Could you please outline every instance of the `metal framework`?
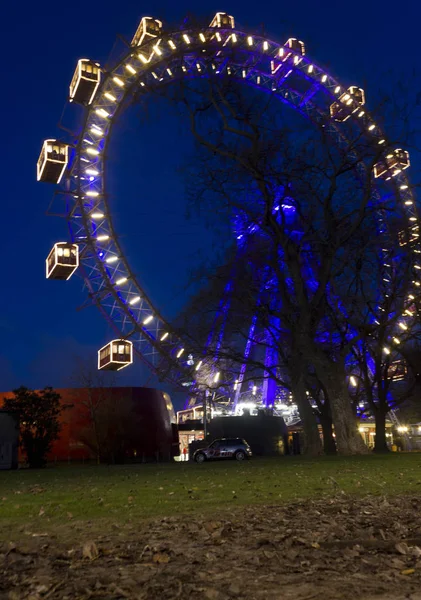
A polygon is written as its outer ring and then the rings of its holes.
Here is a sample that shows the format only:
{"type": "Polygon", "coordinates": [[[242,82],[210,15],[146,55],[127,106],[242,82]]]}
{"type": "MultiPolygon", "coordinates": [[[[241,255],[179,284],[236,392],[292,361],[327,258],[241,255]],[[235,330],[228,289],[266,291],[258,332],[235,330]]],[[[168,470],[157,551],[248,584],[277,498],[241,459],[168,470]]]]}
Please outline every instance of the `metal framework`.
{"type": "MultiPolygon", "coordinates": [[[[154,27],[149,34],[148,23],[142,19],[136,38],[123,57],[106,72],[102,72],[94,92],[85,104],[85,117],[79,137],[67,141],[73,148],[62,183],[61,192],[65,195],[71,242],[79,245],[80,267],[91,302],[98,306],[119,338],[132,341],[135,352],[154,373],[173,384],[191,386],[200,363],[189,358],[189,340],[180,338],[149,299],[125,257],[113,225],[107,195],[107,147],[118,118],[131,99],[182,78],[204,78],[210,74],[232,78],[270,93],[320,126],[341,146],[345,145],[350,131],[359,131],[364,140],[377,148],[386,142],[385,135],[364,106],[364,92],[358,88],[347,88],[304,54],[304,43],[291,39],[283,44],[236,29],[233,18],[222,19],[223,13],[218,13],[209,27],[189,29],[166,33],[159,22],[147,17],[154,27]]],[[[392,190],[405,209],[412,241],[418,239],[419,225],[412,193],[403,166],[401,170],[394,165],[392,190]]],[[[404,314],[398,326],[404,329],[409,316],[404,314]]],[[[388,250],[385,246],[384,254],[385,272],[389,268],[387,258],[388,250]]],[[[420,281],[414,279],[414,286],[421,286],[420,281]]]]}

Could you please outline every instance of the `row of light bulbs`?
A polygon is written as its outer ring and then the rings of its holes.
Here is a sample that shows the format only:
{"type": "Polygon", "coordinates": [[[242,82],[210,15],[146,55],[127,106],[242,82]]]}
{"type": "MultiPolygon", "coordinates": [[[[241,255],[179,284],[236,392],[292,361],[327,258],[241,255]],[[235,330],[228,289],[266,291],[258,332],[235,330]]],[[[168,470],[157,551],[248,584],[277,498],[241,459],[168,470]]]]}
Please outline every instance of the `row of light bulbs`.
{"type": "MultiPolygon", "coordinates": [[[[103,93],[104,98],[110,102],[115,103],[119,102],[117,87],[121,90],[125,85],[124,77],[120,73],[111,78],[117,88],[103,93]]],[[[159,39],[152,47],[152,51],[148,59],[142,52],[137,53],[138,58],[144,65],[150,63],[154,56],[161,57],[164,50],[159,39]]],[[[83,139],[88,145],[86,152],[90,157],[80,157],[83,161],[91,163],[93,158],[100,156],[100,150],[93,147],[93,142],[83,139]]],[[[381,133],[376,124],[369,119],[366,126],[367,130],[377,136],[377,143],[381,145],[386,143],[385,138],[381,137],[381,133]]],[[[238,43],[238,34],[232,33],[223,40],[221,34],[217,31],[213,36],[220,42],[224,41],[225,46],[230,41],[234,44],[238,43]]],[[[96,123],[92,123],[90,130],[91,134],[97,137],[105,136],[106,132],[103,127],[99,127],[96,123]]],[[[102,119],[108,120],[113,117],[111,113],[101,107],[95,109],[95,114],[102,119]]],[[[124,65],[129,77],[137,75],[137,70],[128,62],[124,65]]],[[[91,177],[99,177],[100,172],[90,166],[84,172],[91,177]]],[[[94,211],[90,215],[93,220],[102,220],[106,217],[102,212],[94,211]]],[[[119,256],[113,255],[104,259],[108,265],[119,261],[119,256]]],[[[181,38],[185,44],[190,45],[193,38],[187,34],[182,34],[181,38]]],[[[96,237],[97,242],[107,241],[111,238],[108,234],[101,234],[96,237]]],[[[315,76],[315,66],[307,63],[306,68],[308,74],[315,76]]],[[[99,192],[89,190],[84,194],[88,197],[94,198],[100,196],[99,192]]],[[[268,41],[262,40],[261,45],[262,52],[267,52],[270,46],[268,41]]],[[[141,296],[135,296],[127,302],[132,306],[140,302],[141,296]]],[[[121,277],[114,282],[118,286],[123,285],[128,281],[127,277],[121,277]]],[[[247,46],[253,46],[257,45],[253,36],[247,36],[247,46]]],[[[327,83],[328,75],[319,71],[320,82],[327,83]]],[[[177,50],[177,45],[170,39],[166,42],[172,51],[177,50]]],[[[200,32],[198,36],[200,41],[205,44],[208,40],[204,33],[200,32]]],[[[143,324],[147,325],[154,319],[154,315],[150,315],[143,320],[143,324]]],[[[341,86],[335,85],[333,94],[337,95],[342,92],[341,86]]],[[[297,66],[303,59],[296,54],[293,61],[297,66]]],[[[180,348],[175,356],[180,359],[184,352],[184,348],[180,348]]],[[[278,57],[283,56],[284,48],[277,47],[278,57]]],[[[404,322],[399,322],[399,327],[403,330],[409,329],[404,322]]],[[[169,333],[165,332],[159,340],[164,341],[168,338],[169,333]]],[[[367,112],[362,110],[358,112],[358,118],[362,118],[367,112]]],[[[214,376],[215,383],[219,380],[220,372],[217,372],[214,376]]],[[[199,361],[196,366],[196,370],[200,369],[203,361],[199,361]]],[[[405,205],[412,206],[412,200],[406,200],[405,205]]],[[[390,355],[390,348],[384,347],[384,352],[390,355]]],[[[396,344],[400,343],[398,338],[394,336],[393,340],[396,344]]],[[[408,188],[406,184],[399,187],[404,190],[408,188]]],[[[167,73],[173,77],[172,71],[168,68],[167,73]]],[[[343,98],[349,103],[353,98],[343,98]]],[[[416,221],[416,217],[411,217],[411,221],[416,221]]],[[[238,384],[238,379],[234,385],[234,390],[238,384]]],[[[198,62],[197,69],[201,68],[198,62]]],[[[154,72],[155,78],[159,78],[154,72]]],[[[140,85],[145,84],[140,81],[140,85]]],[[[413,282],[419,285],[419,282],[413,282]]],[[[416,268],[420,268],[417,264],[416,268]]]]}

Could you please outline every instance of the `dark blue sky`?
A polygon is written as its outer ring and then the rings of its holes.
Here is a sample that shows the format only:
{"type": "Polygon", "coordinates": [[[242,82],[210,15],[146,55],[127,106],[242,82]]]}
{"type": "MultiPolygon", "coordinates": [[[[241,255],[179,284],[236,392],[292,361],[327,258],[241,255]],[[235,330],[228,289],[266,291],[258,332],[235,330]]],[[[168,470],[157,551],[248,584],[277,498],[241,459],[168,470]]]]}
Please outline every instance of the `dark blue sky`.
{"type": "MultiPolygon", "coordinates": [[[[239,26],[251,31],[263,28],[268,37],[281,41],[293,36],[305,41],[308,54],[347,85],[356,84],[365,88],[368,105],[381,86],[387,90],[387,76],[391,72],[393,80],[406,77],[417,64],[420,55],[419,42],[420,4],[415,0],[400,4],[370,0],[351,4],[332,0],[262,3],[228,0],[223,5],[207,0],[196,3],[159,1],[142,3],[129,0],[121,4],[105,0],[94,4],[81,0],[65,3],[49,0],[38,2],[7,2],[2,8],[2,92],[1,96],[3,144],[1,164],[2,185],[1,192],[2,215],[1,254],[3,262],[2,291],[0,295],[0,391],[22,384],[34,387],[47,385],[64,386],[70,384],[76,356],[95,361],[97,348],[107,341],[111,332],[95,308],[75,311],[84,300],[81,280],[75,277],[67,283],[46,281],[44,277],[44,260],[52,244],[66,236],[65,222],[44,215],[54,190],[44,184],[36,184],[35,167],[43,139],[60,135],[57,125],[68,93],[68,86],[78,58],[90,57],[104,64],[119,33],[130,40],[142,15],[152,15],[172,24],[181,23],[189,12],[208,22],[217,10],[224,10],[234,15],[239,26]]],[[[215,241],[198,222],[186,220],[182,177],[177,173],[192,145],[182,140],[188,127],[169,116],[159,107],[151,107],[148,119],[139,118],[139,111],[133,110],[124,118],[113,141],[112,180],[116,226],[134,269],[164,314],[175,315],[187,295],[182,291],[190,269],[198,263],[198,256],[209,256],[215,241]]],[[[121,373],[120,384],[146,384],[147,373],[136,366],[121,373]]]]}

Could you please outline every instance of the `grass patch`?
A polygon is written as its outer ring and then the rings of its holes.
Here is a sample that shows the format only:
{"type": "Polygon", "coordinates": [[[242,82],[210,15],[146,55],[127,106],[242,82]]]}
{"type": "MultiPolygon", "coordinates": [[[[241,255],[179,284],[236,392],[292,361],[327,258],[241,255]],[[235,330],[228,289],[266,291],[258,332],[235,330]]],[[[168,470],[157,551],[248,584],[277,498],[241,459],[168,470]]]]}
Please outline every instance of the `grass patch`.
{"type": "Polygon", "coordinates": [[[115,523],[180,513],[220,511],[237,506],[286,503],[300,499],[315,498],[342,492],[355,495],[416,493],[421,491],[421,454],[394,454],[385,456],[343,457],[325,457],[315,460],[299,457],[256,459],[240,464],[234,462],[206,463],[202,465],[180,463],[157,465],[105,466],[60,466],[36,471],[24,470],[0,473],[0,524],[8,526],[43,520],[41,526],[60,524],[73,519],[84,520],[111,520],[115,523]]]}

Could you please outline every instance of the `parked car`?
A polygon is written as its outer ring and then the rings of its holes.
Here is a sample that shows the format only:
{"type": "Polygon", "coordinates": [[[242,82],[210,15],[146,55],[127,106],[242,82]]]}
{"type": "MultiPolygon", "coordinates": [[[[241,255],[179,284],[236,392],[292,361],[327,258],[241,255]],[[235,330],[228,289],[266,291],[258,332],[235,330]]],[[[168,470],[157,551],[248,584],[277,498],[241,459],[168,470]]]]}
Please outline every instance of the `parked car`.
{"type": "Polygon", "coordinates": [[[242,461],[252,456],[252,452],[250,446],[244,439],[238,438],[222,438],[214,440],[208,447],[196,450],[193,456],[194,460],[198,463],[202,463],[208,460],[231,459],[242,461]]]}

